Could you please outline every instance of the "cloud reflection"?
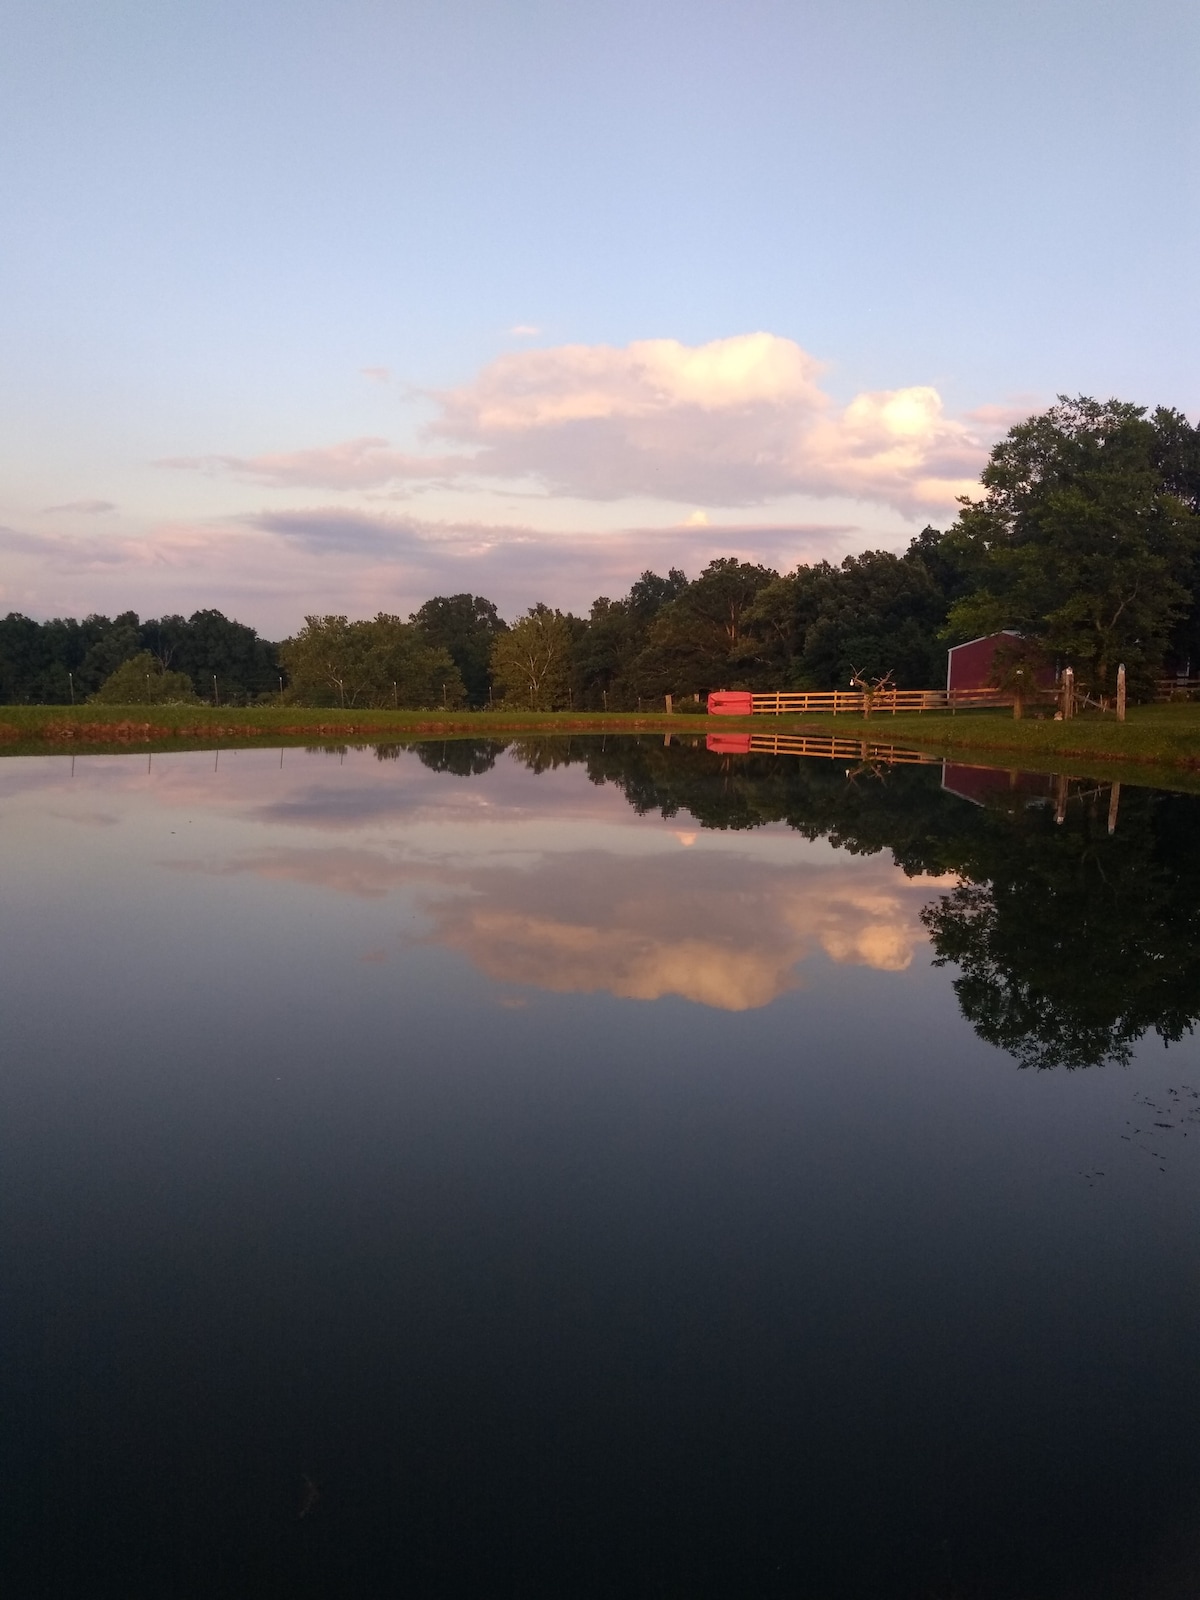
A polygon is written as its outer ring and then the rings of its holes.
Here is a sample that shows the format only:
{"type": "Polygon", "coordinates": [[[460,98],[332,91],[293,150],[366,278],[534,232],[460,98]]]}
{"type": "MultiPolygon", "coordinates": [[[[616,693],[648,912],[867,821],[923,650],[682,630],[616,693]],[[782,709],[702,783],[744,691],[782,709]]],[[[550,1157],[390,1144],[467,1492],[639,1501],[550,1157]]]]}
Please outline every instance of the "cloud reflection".
{"type": "Polygon", "coordinates": [[[462,954],[492,980],[557,992],[605,992],[627,999],[652,1000],[673,996],[728,1012],[760,1008],[801,984],[803,964],[817,958],[889,972],[905,971],[926,939],[918,913],[931,894],[931,882],[910,880],[885,860],[779,865],[726,851],[691,851],[630,859],[603,849],[543,857],[530,866],[398,860],[381,851],[366,849],[273,849],[226,864],[221,873],[247,873],[369,899],[409,890],[430,923],[426,941],[462,954]]]}

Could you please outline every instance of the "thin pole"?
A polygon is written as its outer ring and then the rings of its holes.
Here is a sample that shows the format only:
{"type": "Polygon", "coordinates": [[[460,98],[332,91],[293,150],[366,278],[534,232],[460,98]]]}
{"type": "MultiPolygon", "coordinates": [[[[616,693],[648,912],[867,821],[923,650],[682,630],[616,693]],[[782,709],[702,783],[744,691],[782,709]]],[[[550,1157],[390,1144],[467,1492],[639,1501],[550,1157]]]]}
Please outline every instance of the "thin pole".
{"type": "Polygon", "coordinates": [[[1123,663],[1118,666],[1117,677],[1116,706],[1116,715],[1118,722],[1124,722],[1126,718],[1126,670],[1123,663]]]}

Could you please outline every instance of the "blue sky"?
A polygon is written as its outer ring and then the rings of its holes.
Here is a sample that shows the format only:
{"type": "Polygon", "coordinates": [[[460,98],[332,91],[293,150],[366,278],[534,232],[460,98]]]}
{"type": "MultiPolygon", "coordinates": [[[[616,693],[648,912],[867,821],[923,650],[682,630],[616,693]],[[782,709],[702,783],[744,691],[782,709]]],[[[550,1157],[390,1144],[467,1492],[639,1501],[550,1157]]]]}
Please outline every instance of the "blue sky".
{"type": "Polygon", "coordinates": [[[1200,12],[1180,0],[772,3],[363,3],[19,2],[5,6],[0,155],[0,607],[34,614],[221,608],[279,636],[312,611],[406,611],[433,592],[483,591],[510,616],[537,598],[582,609],[597,592],[619,593],[644,565],[698,568],[714,553],[735,552],[780,566],[877,544],[898,548],[927,520],[944,525],[998,430],[1064,391],[1200,410],[1196,315],[1200,12]]]}

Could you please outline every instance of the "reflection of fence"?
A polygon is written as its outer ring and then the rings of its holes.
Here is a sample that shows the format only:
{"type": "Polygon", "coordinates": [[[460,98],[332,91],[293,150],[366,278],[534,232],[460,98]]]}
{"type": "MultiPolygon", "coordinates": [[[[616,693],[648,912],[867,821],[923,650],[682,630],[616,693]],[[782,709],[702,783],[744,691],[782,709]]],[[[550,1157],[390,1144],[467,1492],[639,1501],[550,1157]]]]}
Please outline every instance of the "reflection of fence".
{"type": "Polygon", "coordinates": [[[822,714],[863,716],[868,710],[871,715],[1013,705],[1013,693],[990,688],[947,690],[943,689],[915,690],[884,689],[868,695],[861,691],[832,691],[757,693],[729,691],[715,692],[708,697],[709,715],[788,715],[822,714]]]}
{"type": "Polygon", "coordinates": [[[707,734],[706,749],[721,754],[761,754],[807,756],[846,760],[855,762],[878,761],[899,764],[938,764],[940,757],[887,744],[881,744],[865,740],[833,737],[756,734],[747,733],[707,734]]]}

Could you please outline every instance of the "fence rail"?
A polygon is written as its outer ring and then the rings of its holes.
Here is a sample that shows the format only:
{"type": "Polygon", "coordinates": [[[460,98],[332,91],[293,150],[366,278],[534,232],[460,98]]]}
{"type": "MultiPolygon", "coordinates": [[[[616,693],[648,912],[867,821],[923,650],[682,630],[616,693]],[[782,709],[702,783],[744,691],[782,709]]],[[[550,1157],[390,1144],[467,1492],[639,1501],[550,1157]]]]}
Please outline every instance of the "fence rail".
{"type": "Polygon", "coordinates": [[[952,690],[909,690],[887,689],[868,695],[861,691],[783,692],[750,695],[752,715],[841,714],[862,716],[869,708],[871,715],[1013,705],[1013,695],[993,688],[952,690]]]}
{"type": "Polygon", "coordinates": [[[1177,699],[1189,699],[1200,694],[1200,678],[1188,677],[1159,680],[1155,684],[1155,702],[1167,702],[1177,699]]]}

